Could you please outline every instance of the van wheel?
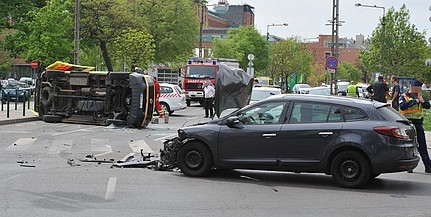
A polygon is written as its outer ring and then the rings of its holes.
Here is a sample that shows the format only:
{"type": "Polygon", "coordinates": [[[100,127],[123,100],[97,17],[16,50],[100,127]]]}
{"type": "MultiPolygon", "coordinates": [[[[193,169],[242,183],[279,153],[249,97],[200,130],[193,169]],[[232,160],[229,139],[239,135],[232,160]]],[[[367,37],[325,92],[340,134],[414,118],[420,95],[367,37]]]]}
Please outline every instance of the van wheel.
{"type": "Polygon", "coordinates": [[[357,152],[353,151],[345,151],[338,154],[333,160],[331,164],[331,172],[332,176],[336,183],[343,187],[348,188],[358,188],[362,186],[367,183],[371,175],[370,168],[369,164],[366,158],[361,154],[357,152]]]}
{"type": "Polygon", "coordinates": [[[42,120],[48,123],[61,123],[62,121],[62,116],[54,115],[43,115],[42,120]]]}
{"type": "Polygon", "coordinates": [[[41,104],[46,107],[50,106],[52,102],[53,96],[53,91],[51,87],[49,86],[45,86],[47,87],[42,88],[41,93],[41,104]]]}

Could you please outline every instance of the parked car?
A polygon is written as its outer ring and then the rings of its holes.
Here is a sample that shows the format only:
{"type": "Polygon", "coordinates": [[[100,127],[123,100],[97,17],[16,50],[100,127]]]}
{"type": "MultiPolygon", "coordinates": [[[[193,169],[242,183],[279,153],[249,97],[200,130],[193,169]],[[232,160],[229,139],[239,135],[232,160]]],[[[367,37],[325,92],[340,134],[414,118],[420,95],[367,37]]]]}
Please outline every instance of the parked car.
{"type": "Polygon", "coordinates": [[[9,95],[9,99],[15,101],[15,100],[22,101],[23,101],[25,97],[28,97],[28,94],[31,94],[31,90],[27,84],[21,82],[15,81],[13,82],[9,82],[5,85],[2,85],[2,96],[1,96],[3,101],[6,101],[7,99],[8,93],[9,95]]]}
{"type": "Polygon", "coordinates": [[[309,94],[311,87],[310,85],[306,84],[295,84],[292,90],[293,90],[293,93],[298,94],[309,94]]]}
{"type": "Polygon", "coordinates": [[[171,114],[175,111],[181,110],[187,108],[186,101],[186,97],[179,86],[177,85],[165,83],[160,83],[161,93],[161,95],[159,99],[160,104],[163,109],[170,114],[171,114]]]}
{"type": "Polygon", "coordinates": [[[274,96],[247,106],[219,119],[178,129],[178,137],[166,141],[161,152],[161,159],[169,165],[178,166],[186,176],[206,176],[213,168],[228,169],[251,169],[314,173],[323,173],[332,175],[334,181],[342,187],[357,188],[383,173],[401,172],[410,170],[416,167],[419,161],[415,128],[408,120],[386,104],[358,99],[333,96],[325,96],[284,94],[274,96]]]}
{"type": "Polygon", "coordinates": [[[282,94],[282,92],[280,88],[264,86],[255,86],[254,88],[253,86],[251,97],[250,104],[253,103],[260,101],[269,97],[273,95],[277,95],[282,94]]]}
{"type": "Polygon", "coordinates": [[[35,79],[28,77],[21,77],[19,80],[19,81],[27,84],[29,88],[29,89],[31,92],[32,95],[35,89],[36,82],[35,79]]]}
{"type": "Polygon", "coordinates": [[[310,90],[309,94],[318,95],[331,95],[331,91],[330,87],[326,86],[320,86],[318,87],[312,87],[310,90]]]}

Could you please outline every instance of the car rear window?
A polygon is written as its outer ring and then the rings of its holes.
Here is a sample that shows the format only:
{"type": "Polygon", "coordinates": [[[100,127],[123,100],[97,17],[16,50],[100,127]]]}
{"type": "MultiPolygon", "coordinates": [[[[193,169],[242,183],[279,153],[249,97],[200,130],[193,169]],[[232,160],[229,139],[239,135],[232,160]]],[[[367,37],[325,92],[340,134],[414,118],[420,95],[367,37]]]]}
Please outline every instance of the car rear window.
{"type": "Polygon", "coordinates": [[[390,106],[388,105],[389,106],[384,106],[377,109],[385,118],[386,120],[391,121],[400,121],[400,120],[404,121],[408,121],[408,119],[406,118],[390,106]]]}

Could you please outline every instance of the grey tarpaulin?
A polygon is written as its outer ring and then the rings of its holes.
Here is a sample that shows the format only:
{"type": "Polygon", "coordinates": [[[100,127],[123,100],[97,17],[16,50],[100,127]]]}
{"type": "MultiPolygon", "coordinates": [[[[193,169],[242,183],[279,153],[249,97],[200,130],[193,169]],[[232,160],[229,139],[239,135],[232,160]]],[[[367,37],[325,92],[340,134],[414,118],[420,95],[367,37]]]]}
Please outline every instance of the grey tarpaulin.
{"type": "Polygon", "coordinates": [[[222,111],[229,108],[240,108],[248,105],[251,97],[251,93],[253,85],[253,77],[240,68],[233,68],[226,65],[220,62],[218,73],[216,77],[215,96],[215,113],[219,118],[222,111]]]}

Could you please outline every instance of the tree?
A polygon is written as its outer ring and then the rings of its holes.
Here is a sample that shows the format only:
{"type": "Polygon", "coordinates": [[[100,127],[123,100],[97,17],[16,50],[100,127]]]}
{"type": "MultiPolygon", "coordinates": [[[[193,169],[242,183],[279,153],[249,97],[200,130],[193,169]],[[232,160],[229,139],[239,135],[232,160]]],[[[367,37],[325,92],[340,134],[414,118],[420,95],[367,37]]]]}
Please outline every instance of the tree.
{"type": "Polygon", "coordinates": [[[195,14],[195,9],[196,3],[189,0],[177,0],[173,1],[165,0],[161,1],[147,0],[141,0],[137,9],[138,16],[142,16],[147,24],[146,27],[154,38],[154,42],[156,47],[155,54],[155,63],[170,63],[178,61],[185,62],[191,55],[194,48],[194,43],[197,39],[197,35],[199,34],[199,22],[198,18],[195,14]]]}
{"type": "MultiPolygon", "coordinates": [[[[431,70],[425,66],[425,60],[431,57],[431,51],[428,47],[425,37],[425,32],[419,32],[415,25],[410,23],[410,18],[409,11],[404,4],[397,12],[394,8],[390,8],[387,13],[385,21],[384,50],[384,74],[388,77],[391,75],[397,75],[412,76],[429,83],[431,80],[431,70]]],[[[382,41],[381,43],[383,30],[381,23],[372,33],[371,42],[369,48],[362,50],[359,55],[359,58],[364,65],[365,69],[370,72],[376,72],[381,71],[382,41]]]]}
{"type": "Polygon", "coordinates": [[[347,62],[342,62],[339,64],[338,71],[338,78],[342,79],[346,79],[347,81],[351,81],[358,82],[362,80],[362,74],[360,70],[351,64],[347,62]]]}
{"type": "Polygon", "coordinates": [[[153,36],[147,32],[134,29],[123,30],[123,32],[114,42],[114,53],[119,57],[125,59],[125,64],[132,66],[138,66],[142,68],[147,68],[154,60],[155,52],[155,48],[153,36]]]}
{"type": "Polygon", "coordinates": [[[253,62],[254,64],[254,69],[257,71],[266,69],[268,62],[268,43],[266,40],[265,36],[263,36],[252,26],[242,26],[235,29],[229,29],[227,38],[223,39],[218,39],[214,41],[212,49],[213,56],[217,58],[233,58],[238,60],[240,64],[240,67],[244,69],[248,68],[249,59],[247,58],[249,54],[253,54],[255,58],[253,62]]]}
{"type": "Polygon", "coordinates": [[[13,58],[24,58],[28,60],[37,59],[43,64],[50,64],[57,60],[70,61],[72,56],[70,54],[73,49],[73,45],[71,42],[73,38],[73,22],[70,10],[72,7],[71,1],[57,0],[54,0],[47,2],[46,6],[34,10],[29,12],[27,20],[17,24],[18,31],[6,37],[6,47],[10,52],[13,58]]]}
{"type": "Polygon", "coordinates": [[[307,48],[302,45],[301,41],[297,38],[292,38],[286,39],[288,40],[278,42],[274,44],[271,50],[271,56],[268,70],[272,77],[282,77],[286,82],[289,76],[294,73],[298,76],[302,73],[306,80],[311,74],[312,70],[313,57],[311,53],[307,48]]]}
{"type": "Polygon", "coordinates": [[[113,71],[113,67],[108,50],[108,46],[126,29],[137,25],[136,21],[128,5],[128,1],[122,0],[83,0],[81,3],[81,37],[86,38],[87,42],[94,42],[98,44],[108,71],[113,71]]]}

